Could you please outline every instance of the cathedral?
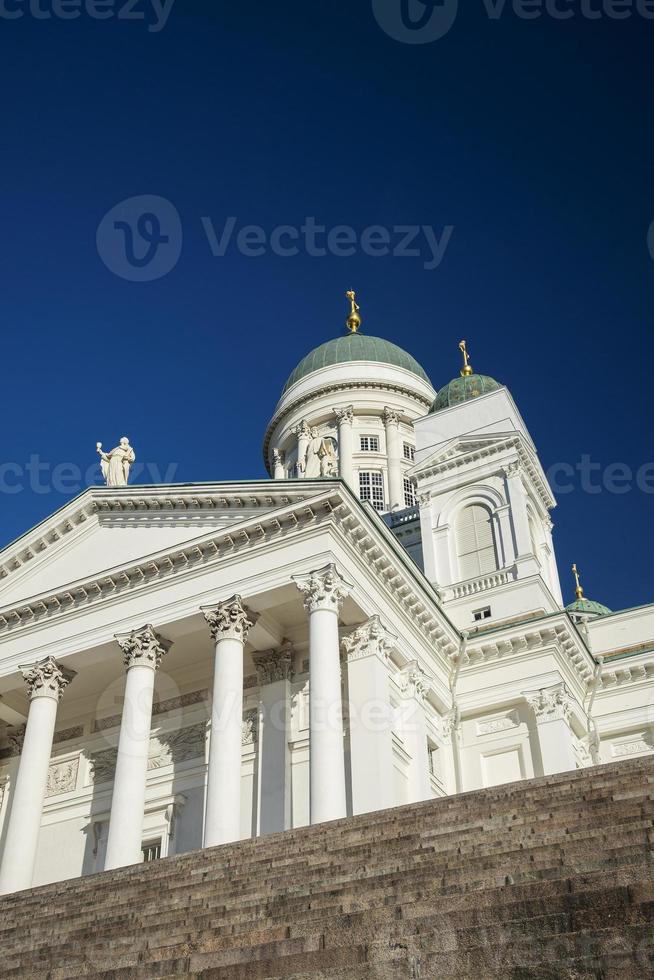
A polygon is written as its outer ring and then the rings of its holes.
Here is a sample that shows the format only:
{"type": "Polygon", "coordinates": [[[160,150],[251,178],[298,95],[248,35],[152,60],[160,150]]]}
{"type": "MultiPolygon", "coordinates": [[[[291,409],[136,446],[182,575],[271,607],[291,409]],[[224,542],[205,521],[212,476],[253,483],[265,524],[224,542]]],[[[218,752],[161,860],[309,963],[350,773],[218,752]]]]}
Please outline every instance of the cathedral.
{"type": "Polygon", "coordinates": [[[138,486],[128,481],[135,454],[126,436],[109,453],[98,446],[105,486],[93,486],[0,552],[0,891],[1,895],[219,845],[434,799],[654,754],[654,604],[615,612],[584,594],[580,572],[560,583],[550,514],[556,502],[527,427],[506,383],[475,372],[464,341],[458,377],[432,379],[410,353],[363,330],[361,310],[351,291],[345,332],[308,353],[290,374],[263,437],[264,480],[138,486]]]}

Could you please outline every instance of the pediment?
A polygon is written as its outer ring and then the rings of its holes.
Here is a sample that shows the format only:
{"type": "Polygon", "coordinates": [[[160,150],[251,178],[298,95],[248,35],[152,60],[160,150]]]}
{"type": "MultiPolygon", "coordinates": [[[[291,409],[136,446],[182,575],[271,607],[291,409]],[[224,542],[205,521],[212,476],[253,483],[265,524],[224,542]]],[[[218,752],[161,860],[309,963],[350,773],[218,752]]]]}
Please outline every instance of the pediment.
{"type": "Polygon", "coordinates": [[[513,430],[506,432],[494,432],[487,435],[471,434],[458,436],[441,444],[432,454],[421,460],[412,467],[410,473],[414,476],[427,473],[458,458],[465,458],[472,454],[497,449],[507,448],[511,444],[528,452],[528,447],[520,434],[513,430]]]}
{"type": "Polygon", "coordinates": [[[198,486],[143,488],[133,487],[110,491],[104,488],[92,488],[0,553],[0,606],[4,607],[32,596],[59,590],[74,582],[98,577],[124,565],[136,563],[150,556],[178,549],[213,532],[241,524],[317,494],[326,488],[324,482],[307,481],[305,486],[280,487],[281,482],[264,481],[253,484],[217,484],[198,486]]]}

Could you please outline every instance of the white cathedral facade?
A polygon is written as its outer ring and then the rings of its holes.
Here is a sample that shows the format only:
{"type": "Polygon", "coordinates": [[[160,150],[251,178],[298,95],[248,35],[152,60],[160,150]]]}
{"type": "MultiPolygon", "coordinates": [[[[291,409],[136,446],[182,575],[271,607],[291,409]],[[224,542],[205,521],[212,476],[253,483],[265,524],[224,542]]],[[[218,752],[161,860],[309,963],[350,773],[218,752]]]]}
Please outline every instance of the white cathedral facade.
{"type": "Polygon", "coordinates": [[[120,485],[135,455],[126,440],[110,455],[100,452],[108,485],[91,487],[0,553],[0,894],[200,848],[450,794],[654,752],[654,605],[616,612],[585,598],[578,581],[575,602],[565,605],[556,564],[550,515],[555,502],[530,434],[506,386],[472,371],[465,348],[462,374],[437,392],[422,367],[405,350],[359,331],[361,320],[353,294],[348,333],[308,353],[289,378],[264,437],[265,480],[153,486],[120,485]]]}

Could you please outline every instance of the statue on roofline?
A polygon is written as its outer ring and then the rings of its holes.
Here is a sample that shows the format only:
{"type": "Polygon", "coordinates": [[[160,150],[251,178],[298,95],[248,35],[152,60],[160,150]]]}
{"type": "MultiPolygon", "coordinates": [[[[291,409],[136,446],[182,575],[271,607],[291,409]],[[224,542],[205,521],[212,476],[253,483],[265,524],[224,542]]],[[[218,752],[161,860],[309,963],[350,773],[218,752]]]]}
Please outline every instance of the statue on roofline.
{"type": "Polygon", "coordinates": [[[135,453],[127,437],[122,437],[119,445],[106,454],[102,449],[102,443],[97,442],[96,449],[100,457],[102,474],[107,486],[114,487],[127,486],[130,468],[135,461],[135,453]]]}

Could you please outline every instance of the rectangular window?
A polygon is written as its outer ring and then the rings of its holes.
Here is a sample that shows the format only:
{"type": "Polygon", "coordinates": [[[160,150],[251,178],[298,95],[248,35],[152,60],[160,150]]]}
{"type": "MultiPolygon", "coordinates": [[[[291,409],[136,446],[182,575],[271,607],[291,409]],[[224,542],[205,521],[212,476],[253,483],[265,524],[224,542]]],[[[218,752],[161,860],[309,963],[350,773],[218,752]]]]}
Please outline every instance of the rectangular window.
{"type": "Polygon", "coordinates": [[[416,506],[416,487],[412,480],[408,478],[404,478],[403,485],[404,483],[404,497],[405,505],[407,508],[416,506]]]}
{"type": "Polygon", "coordinates": [[[362,452],[379,452],[379,437],[370,435],[368,436],[360,436],[360,448],[362,452]]]}
{"type": "Polygon", "coordinates": [[[473,617],[475,622],[480,622],[491,618],[491,607],[485,607],[485,608],[473,611],[473,617]]]}
{"type": "Polygon", "coordinates": [[[376,510],[382,512],[385,510],[383,479],[381,472],[359,472],[359,496],[362,501],[369,501],[376,510]]]}
{"type": "Polygon", "coordinates": [[[415,447],[405,442],[403,447],[404,453],[404,459],[411,462],[415,461],[415,447]]]}
{"type": "Polygon", "coordinates": [[[142,859],[144,863],[149,863],[157,860],[161,858],[161,839],[145,842],[142,846],[142,859]]]}

